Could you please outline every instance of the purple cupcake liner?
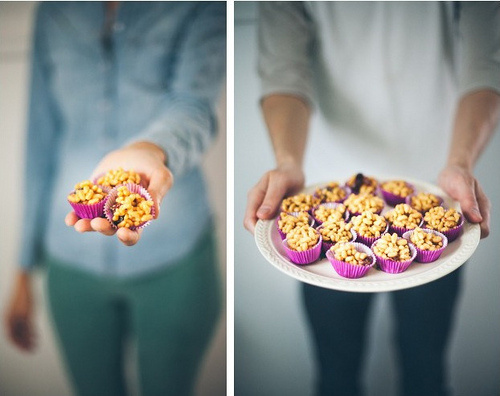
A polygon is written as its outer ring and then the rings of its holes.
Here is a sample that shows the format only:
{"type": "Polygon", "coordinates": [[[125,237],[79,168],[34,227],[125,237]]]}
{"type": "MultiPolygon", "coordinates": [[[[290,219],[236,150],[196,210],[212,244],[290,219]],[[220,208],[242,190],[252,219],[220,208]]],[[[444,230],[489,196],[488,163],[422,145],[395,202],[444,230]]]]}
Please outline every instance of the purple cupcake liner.
{"type": "Polygon", "coordinates": [[[99,202],[91,205],[79,203],[75,203],[68,201],[77,216],[82,219],[91,219],[105,216],[104,215],[104,208],[109,196],[107,195],[99,202]]]}
{"type": "Polygon", "coordinates": [[[312,263],[318,260],[320,257],[322,249],[322,238],[319,233],[319,238],[318,242],[315,246],[308,250],[299,252],[292,249],[288,246],[287,239],[283,240],[282,243],[289,258],[293,263],[300,265],[304,265],[312,263]]]}
{"type": "MultiPolygon", "coordinates": [[[[417,250],[413,244],[409,242],[408,245],[410,249],[411,256],[410,260],[404,261],[395,261],[390,259],[386,259],[379,256],[374,253],[377,262],[381,270],[387,273],[395,274],[400,273],[406,271],[415,259],[417,254],[417,250]]],[[[371,248],[372,252],[376,243],[374,243],[371,248]]]]}
{"type": "MultiPolygon", "coordinates": [[[[397,233],[399,237],[402,237],[404,233],[414,230],[411,228],[407,228],[395,226],[391,224],[389,224],[389,232],[392,233],[397,233]]],[[[423,218],[422,220],[417,227],[421,227],[423,224],[423,218]]]]}
{"type": "MultiPolygon", "coordinates": [[[[315,223],[320,226],[323,222],[317,218],[316,218],[314,214],[317,209],[322,206],[324,206],[328,208],[335,208],[342,204],[343,203],[333,202],[327,202],[319,204],[312,208],[311,213],[310,211],[312,218],[313,216],[315,223]]],[[[346,211],[345,211],[343,220],[346,222],[348,221],[350,214],[346,207],[346,211]]]]}
{"type": "Polygon", "coordinates": [[[358,233],[357,232],[357,237],[356,241],[361,243],[369,247],[375,242],[379,239],[380,239],[382,235],[386,234],[389,230],[389,225],[387,225],[385,230],[383,231],[379,237],[369,237],[363,236],[358,233]]]}
{"type": "MultiPolygon", "coordinates": [[[[137,184],[132,184],[131,183],[117,186],[110,191],[108,195],[108,199],[104,207],[104,213],[107,219],[114,228],[118,228],[113,221],[113,206],[116,202],[119,187],[126,186],[130,192],[135,193],[140,195],[144,198],[149,201],[153,201],[153,200],[148,191],[143,187],[137,184]]],[[[128,229],[132,230],[136,230],[141,229],[149,225],[151,221],[150,220],[142,223],[138,226],[132,226],[128,229]]],[[[153,205],[151,208],[151,214],[154,219],[155,213],[155,208],[153,205]]]]}
{"type": "MultiPolygon", "coordinates": [[[[276,219],[276,227],[280,236],[282,240],[286,239],[286,233],[284,233],[279,227],[279,223],[280,217],[278,214],[278,216],[276,219]]],[[[308,213],[309,223],[310,226],[313,227],[315,226],[315,221],[313,217],[308,213]]],[[[302,213],[300,212],[285,212],[295,217],[298,217],[299,213],[302,213]]]]}
{"type": "MultiPolygon", "coordinates": [[[[330,241],[325,241],[323,238],[322,245],[322,253],[324,254],[333,246],[337,243],[339,243],[340,242],[336,242],[334,243],[330,241]]],[[[357,239],[357,233],[353,230],[351,229],[350,231],[353,236],[351,240],[348,242],[355,242],[357,239]]],[[[318,232],[322,226],[321,226],[317,228],[318,232]]]]}
{"type": "MultiPolygon", "coordinates": [[[[406,197],[404,202],[409,205],[409,206],[413,208],[413,207],[411,204],[411,198],[419,194],[417,193],[413,193],[415,194],[411,194],[407,197],[406,197]]],[[[443,198],[435,194],[432,195],[434,195],[438,198],[439,204],[435,206],[440,206],[442,205],[444,201],[443,198]]],[[[419,211],[423,214],[425,214],[426,211],[419,211]]]]}
{"type": "MultiPolygon", "coordinates": [[[[459,212],[460,217],[459,224],[454,228],[447,231],[438,231],[443,234],[447,237],[449,243],[453,242],[456,238],[457,239],[461,232],[463,228],[464,222],[464,216],[463,214],[459,212]]],[[[431,230],[433,229],[427,227],[425,221],[421,227],[427,230],[431,230]]],[[[445,209],[445,210],[449,209],[446,205],[442,205],[445,209]]]]}
{"type": "MultiPolygon", "coordinates": [[[[426,229],[426,231],[439,236],[443,238],[443,245],[440,249],[434,250],[423,250],[414,245],[417,252],[416,256],[415,261],[422,263],[428,263],[436,261],[441,255],[447,246],[448,242],[448,238],[443,234],[437,231],[433,230],[426,229]]],[[[410,242],[411,242],[411,237],[414,231],[412,230],[407,232],[402,236],[410,242]]]]}
{"type": "Polygon", "coordinates": [[[366,246],[360,243],[354,242],[347,242],[354,245],[357,251],[365,253],[371,257],[372,261],[370,265],[355,265],[342,261],[335,259],[333,252],[330,250],[326,251],[326,256],[329,261],[336,272],[341,276],[347,278],[353,279],[360,278],[366,275],[367,272],[375,265],[376,261],[375,256],[371,250],[366,246]]]}
{"type": "MultiPolygon", "coordinates": [[[[406,201],[406,197],[403,197],[392,193],[386,190],[385,190],[381,187],[382,183],[380,184],[379,185],[379,191],[383,198],[386,203],[391,206],[395,206],[398,204],[407,202],[406,201]]],[[[405,183],[408,187],[412,188],[413,191],[415,191],[415,187],[410,183],[405,183]]]]}

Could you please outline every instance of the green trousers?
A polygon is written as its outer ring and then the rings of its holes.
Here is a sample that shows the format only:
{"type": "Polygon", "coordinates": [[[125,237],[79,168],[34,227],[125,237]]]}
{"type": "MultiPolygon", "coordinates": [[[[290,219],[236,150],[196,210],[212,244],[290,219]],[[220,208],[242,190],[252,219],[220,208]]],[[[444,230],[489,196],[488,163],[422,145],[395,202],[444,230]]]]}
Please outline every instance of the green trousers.
{"type": "Polygon", "coordinates": [[[47,285],[51,313],[57,332],[63,356],[76,393],[80,396],[126,396],[124,373],[124,341],[130,336],[136,346],[139,383],[142,396],[180,396],[192,394],[201,360],[213,333],[221,308],[220,283],[213,237],[209,237],[208,241],[176,265],[143,277],[128,279],[121,279],[97,276],[49,259],[48,280],[47,285]]]}

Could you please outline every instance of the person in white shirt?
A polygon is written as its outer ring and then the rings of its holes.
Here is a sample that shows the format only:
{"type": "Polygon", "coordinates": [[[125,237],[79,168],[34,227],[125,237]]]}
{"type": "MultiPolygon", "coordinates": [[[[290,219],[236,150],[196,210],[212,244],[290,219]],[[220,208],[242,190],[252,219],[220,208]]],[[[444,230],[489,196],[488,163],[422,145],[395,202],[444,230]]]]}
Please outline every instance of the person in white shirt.
{"type": "MultiPolygon", "coordinates": [[[[354,173],[361,172],[371,175],[404,173],[407,177],[437,182],[448,195],[460,202],[463,213],[470,222],[479,223],[482,238],[489,234],[490,203],[473,172],[474,165],[497,127],[500,116],[500,6],[498,2],[480,3],[423,2],[260,2],[259,37],[259,73],[262,85],[262,110],[272,140],[277,166],[265,174],[249,193],[244,222],[246,228],[253,233],[257,219],[270,219],[275,215],[282,199],[304,187],[307,174],[308,183],[335,179],[342,180],[354,173]],[[308,137],[311,115],[317,107],[322,118],[313,119],[320,126],[308,137]],[[310,152],[305,160],[307,138],[310,152]]],[[[396,336],[402,374],[401,395],[449,395],[445,366],[446,351],[460,284],[460,269],[439,280],[423,286],[391,293],[396,317],[396,336]]],[[[317,395],[358,395],[362,392],[359,382],[368,314],[374,295],[338,292],[303,284],[303,296],[315,343],[319,369],[317,395]]]]}

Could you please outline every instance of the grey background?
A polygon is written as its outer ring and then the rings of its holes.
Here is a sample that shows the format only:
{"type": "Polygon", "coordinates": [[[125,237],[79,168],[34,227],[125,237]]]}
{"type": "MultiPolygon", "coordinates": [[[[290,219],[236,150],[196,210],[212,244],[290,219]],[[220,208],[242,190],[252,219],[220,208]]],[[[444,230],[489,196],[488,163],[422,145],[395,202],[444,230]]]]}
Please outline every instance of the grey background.
{"type": "MultiPolygon", "coordinates": [[[[314,364],[310,342],[299,296],[298,282],[288,277],[267,263],[260,254],[252,237],[242,226],[247,192],[274,163],[270,143],[258,107],[258,80],[256,74],[256,8],[254,2],[235,2],[235,184],[235,271],[234,299],[235,311],[235,392],[236,396],[271,395],[303,396],[312,394],[314,373],[314,364]]],[[[465,269],[464,283],[450,349],[449,361],[452,387],[456,396],[490,396],[500,394],[500,306],[500,289],[497,284],[500,279],[499,253],[500,233],[500,186],[498,172],[499,167],[500,137],[497,133],[476,168],[476,173],[493,204],[490,237],[480,243],[477,251],[465,269]]],[[[391,341],[392,337],[390,307],[387,303],[387,295],[381,294],[374,308],[370,333],[370,345],[367,351],[365,383],[368,396],[395,396],[397,376],[397,366],[391,341]]]]}

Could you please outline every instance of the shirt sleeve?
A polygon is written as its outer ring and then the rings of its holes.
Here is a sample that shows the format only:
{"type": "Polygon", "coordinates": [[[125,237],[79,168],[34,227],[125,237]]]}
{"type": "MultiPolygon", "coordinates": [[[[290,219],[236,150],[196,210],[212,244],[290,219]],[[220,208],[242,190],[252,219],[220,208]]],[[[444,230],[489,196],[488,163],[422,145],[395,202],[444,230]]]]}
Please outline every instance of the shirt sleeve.
{"type": "Polygon", "coordinates": [[[137,141],[149,141],[161,147],[167,155],[167,165],[175,176],[179,176],[200,162],[202,155],[210,144],[217,132],[215,109],[225,73],[226,57],[226,2],[201,3],[195,11],[194,17],[186,28],[178,50],[176,70],[170,90],[166,93],[160,114],[129,143],[137,141]]]}
{"type": "Polygon", "coordinates": [[[26,157],[24,185],[24,207],[22,224],[20,266],[28,270],[35,266],[41,259],[44,234],[48,216],[47,209],[42,203],[51,201],[50,193],[54,177],[54,168],[56,159],[59,125],[60,125],[58,113],[55,102],[50,90],[51,68],[47,58],[47,37],[45,25],[49,17],[46,5],[42,4],[37,11],[34,30],[31,66],[31,77],[29,98],[28,123],[25,152],[26,157]]]}
{"type": "Polygon", "coordinates": [[[259,6],[258,47],[258,71],[261,83],[261,98],[273,94],[290,94],[297,95],[305,99],[311,105],[313,101],[312,75],[310,58],[313,42],[313,31],[311,21],[302,2],[261,2],[259,6]]]}
{"type": "Polygon", "coordinates": [[[460,3],[459,28],[461,43],[461,67],[459,81],[459,89],[461,96],[471,91],[483,88],[487,88],[492,89],[500,93],[500,2],[464,2],[460,3]]]}

